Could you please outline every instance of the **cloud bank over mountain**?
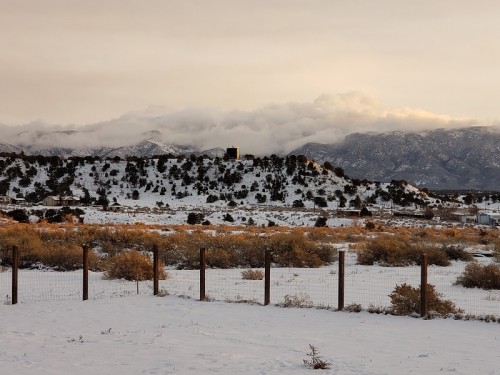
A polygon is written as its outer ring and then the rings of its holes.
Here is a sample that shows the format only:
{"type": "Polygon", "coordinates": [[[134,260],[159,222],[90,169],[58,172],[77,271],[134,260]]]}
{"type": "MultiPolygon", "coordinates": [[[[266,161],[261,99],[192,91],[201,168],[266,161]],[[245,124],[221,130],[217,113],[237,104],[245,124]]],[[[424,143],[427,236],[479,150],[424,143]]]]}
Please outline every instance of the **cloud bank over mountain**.
{"type": "Polygon", "coordinates": [[[52,125],[41,122],[34,122],[20,126],[0,125],[2,142],[17,145],[35,144],[39,147],[63,147],[80,148],[109,146],[114,147],[133,145],[143,140],[152,138],[167,144],[189,144],[204,149],[237,145],[241,148],[243,153],[264,154],[288,152],[308,142],[335,143],[342,141],[346,135],[357,132],[423,131],[439,128],[455,128],[487,124],[479,124],[477,120],[450,117],[410,108],[385,108],[383,104],[375,98],[359,92],[349,92],[335,95],[322,95],[312,102],[272,104],[250,111],[225,111],[208,108],[191,108],[179,111],[172,111],[162,107],[151,107],[144,110],[131,112],[113,120],[82,126],[52,125]]]}

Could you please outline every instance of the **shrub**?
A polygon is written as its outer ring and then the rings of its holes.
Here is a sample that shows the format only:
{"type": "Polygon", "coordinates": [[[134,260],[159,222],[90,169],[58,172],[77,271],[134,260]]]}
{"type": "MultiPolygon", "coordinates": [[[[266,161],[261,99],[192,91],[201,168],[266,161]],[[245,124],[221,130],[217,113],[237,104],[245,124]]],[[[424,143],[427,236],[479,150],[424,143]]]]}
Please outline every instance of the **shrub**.
{"type": "Polygon", "coordinates": [[[198,213],[193,212],[189,213],[187,219],[187,223],[191,225],[199,224],[204,220],[204,216],[202,213],[198,213]]]}
{"type": "Polygon", "coordinates": [[[474,259],[473,255],[465,251],[464,247],[460,245],[443,245],[443,249],[445,253],[449,259],[454,260],[471,261],[474,259]]]}
{"type": "Polygon", "coordinates": [[[327,218],[325,217],[319,216],[321,217],[318,217],[315,223],[315,227],[326,227],[327,225],[327,218]]]}
{"type": "Polygon", "coordinates": [[[241,272],[242,279],[247,280],[262,280],[264,277],[264,273],[260,270],[256,270],[248,269],[241,272]]]}
{"type": "Polygon", "coordinates": [[[357,254],[358,263],[364,265],[371,265],[378,263],[383,266],[402,266],[419,265],[421,262],[421,258],[424,253],[428,255],[428,263],[432,265],[445,266],[449,266],[450,262],[445,252],[437,248],[432,245],[428,245],[424,243],[413,243],[401,237],[397,236],[385,235],[369,240],[357,254]]]}
{"type": "Polygon", "coordinates": [[[371,231],[375,230],[376,227],[374,223],[370,221],[368,221],[367,223],[366,221],[365,228],[370,231],[371,231]]]}
{"type": "MultiPolygon", "coordinates": [[[[403,284],[401,285],[397,285],[396,287],[389,296],[391,300],[391,312],[395,315],[405,315],[420,314],[420,288],[414,287],[407,284],[403,284]]],[[[428,311],[434,315],[439,315],[443,316],[457,313],[458,311],[453,302],[446,300],[442,300],[442,294],[436,292],[435,287],[431,284],[427,284],[427,294],[428,298],[427,303],[428,311]]]]}
{"type": "MultiPolygon", "coordinates": [[[[150,257],[135,250],[120,253],[110,258],[108,268],[105,274],[106,278],[111,279],[123,279],[131,281],[153,280],[153,263],[150,257]]],[[[165,280],[168,277],[164,269],[164,265],[160,262],[159,269],[159,279],[165,280]]]]}
{"type": "Polygon", "coordinates": [[[494,264],[482,265],[476,262],[468,264],[465,269],[461,276],[458,277],[455,284],[457,285],[461,285],[467,288],[476,288],[474,287],[485,289],[500,289],[500,265],[494,264]]]}
{"type": "Polygon", "coordinates": [[[284,300],[284,302],[280,305],[281,307],[292,308],[309,308],[313,307],[313,303],[308,294],[299,294],[297,295],[285,295],[284,300]]]}
{"type": "Polygon", "coordinates": [[[401,237],[388,236],[381,236],[373,239],[367,242],[364,248],[357,252],[357,257],[358,263],[364,265],[372,265],[377,262],[382,265],[405,266],[411,265],[414,259],[408,259],[407,248],[408,244],[401,237]]]}
{"type": "Polygon", "coordinates": [[[344,307],[343,311],[358,313],[362,311],[362,306],[359,304],[354,303],[349,305],[348,305],[344,307]]]}
{"type": "Polygon", "coordinates": [[[273,261],[280,266],[291,267],[319,267],[334,261],[337,253],[335,249],[328,245],[321,244],[306,237],[302,232],[296,230],[291,233],[282,233],[273,235],[267,238],[263,245],[272,251],[273,255],[273,261]]]}
{"type": "Polygon", "coordinates": [[[303,362],[305,366],[314,369],[330,369],[330,363],[322,359],[317,348],[314,346],[309,344],[310,352],[311,353],[307,353],[307,356],[311,358],[310,360],[304,359],[303,362]]]}

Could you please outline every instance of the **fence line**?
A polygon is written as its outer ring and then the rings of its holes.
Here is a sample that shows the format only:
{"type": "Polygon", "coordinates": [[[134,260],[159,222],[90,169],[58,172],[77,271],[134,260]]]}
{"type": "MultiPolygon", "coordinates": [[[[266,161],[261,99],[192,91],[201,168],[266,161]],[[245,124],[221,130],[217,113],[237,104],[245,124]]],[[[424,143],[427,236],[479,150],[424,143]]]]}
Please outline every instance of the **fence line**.
{"type": "Polygon", "coordinates": [[[43,300],[80,299],[84,300],[126,296],[134,294],[156,295],[171,294],[202,300],[220,300],[234,302],[252,302],[264,305],[273,304],[312,306],[341,310],[357,305],[365,309],[376,307],[381,309],[390,307],[389,295],[396,285],[406,284],[420,288],[420,316],[428,315],[428,285],[433,284],[444,299],[449,299],[467,314],[500,316],[500,291],[494,290],[468,289],[449,283],[450,273],[463,271],[464,263],[458,263],[454,270],[428,265],[427,256],[422,257],[421,267],[389,267],[385,268],[359,265],[351,254],[340,251],[338,264],[317,268],[272,267],[272,252],[265,251],[265,268],[258,269],[264,276],[263,280],[243,280],[242,269],[206,269],[207,254],[204,248],[200,248],[200,270],[168,270],[169,277],[165,280],[159,280],[158,248],[153,248],[153,281],[105,280],[102,272],[90,272],[88,262],[90,249],[83,245],[83,270],[66,272],[57,272],[42,270],[19,270],[19,259],[20,251],[15,245],[12,250],[12,266],[0,273],[0,292],[4,304],[24,303],[43,300]]]}

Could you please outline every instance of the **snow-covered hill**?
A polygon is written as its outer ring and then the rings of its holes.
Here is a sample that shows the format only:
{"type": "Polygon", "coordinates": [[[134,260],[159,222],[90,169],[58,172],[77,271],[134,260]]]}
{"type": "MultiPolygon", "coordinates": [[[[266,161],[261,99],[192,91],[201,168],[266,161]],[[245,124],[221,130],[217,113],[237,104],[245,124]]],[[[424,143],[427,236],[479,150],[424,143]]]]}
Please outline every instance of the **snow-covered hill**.
{"type": "Polygon", "coordinates": [[[280,157],[276,156],[238,160],[228,160],[198,156],[180,157],[129,158],[125,159],[118,157],[103,159],[92,157],[77,157],[67,158],[19,155],[10,157],[0,157],[0,195],[23,198],[29,203],[38,203],[48,196],[78,196],[83,205],[97,204],[108,206],[117,203],[128,206],[157,207],[234,207],[251,205],[270,207],[281,207],[347,209],[361,209],[372,205],[403,206],[415,209],[435,204],[437,200],[403,181],[383,183],[352,179],[344,176],[342,168],[334,168],[329,162],[322,166],[303,157],[280,157]]]}

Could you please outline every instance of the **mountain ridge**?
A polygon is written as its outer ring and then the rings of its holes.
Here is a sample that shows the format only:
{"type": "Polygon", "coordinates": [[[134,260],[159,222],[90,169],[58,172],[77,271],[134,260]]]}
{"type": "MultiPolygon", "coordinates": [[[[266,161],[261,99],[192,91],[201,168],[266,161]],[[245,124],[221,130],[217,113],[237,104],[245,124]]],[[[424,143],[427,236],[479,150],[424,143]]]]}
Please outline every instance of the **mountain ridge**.
{"type": "MultiPolygon", "coordinates": [[[[453,189],[500,190],[500,127],[477,126],[465,128],[428,130],[415,132],[396,131],[381,133],[350,133],[342,141],[333,144],[307,143],[291,151],[288,155],[304,155],[321,163],[328,161],[334,165],[343,168],[348,175],[357,178],[386,182],[403,179],[418,186],[433,189],[453,189]]],[[[64,157],[79,156],[96,156],[102,158],[135,156],[140,157],[149,157],[166,154],[223,157],[226,150],[218,147],[205,150],[193,145],[185,144],[175,144],[165,141],[161,131],[153,130],[143,133],[141,138],[131,145],[90,147],[83,145],[72,147],[65,144],[64,139],[77,136],[79,132],[73,131],[38,132],[26,133],[21,143],[0,143],[0,153],[23,153],[29,155],[60,156],[64,157]],[[52,135],[59,146],[47,144],[52,135]]],[[[252,150],[240,150],[244,153],[252,154],[252,150]]]]}

